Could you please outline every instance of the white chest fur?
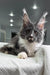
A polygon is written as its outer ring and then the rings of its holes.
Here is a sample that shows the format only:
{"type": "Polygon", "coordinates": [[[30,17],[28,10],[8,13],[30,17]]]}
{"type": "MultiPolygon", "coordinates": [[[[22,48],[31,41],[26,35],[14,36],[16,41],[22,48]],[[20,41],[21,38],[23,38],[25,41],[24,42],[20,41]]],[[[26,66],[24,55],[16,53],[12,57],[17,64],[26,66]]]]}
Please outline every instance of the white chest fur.
{"type": "Polygon", "coordinates": [[[33,56],[34,55],[35,47],[35,43],[30,43],[26,40],[25,40],[20,37],[19,39],[19,43],[21,47],[25,47],[27,49],[28,53],[29,56],[33,56]]]}

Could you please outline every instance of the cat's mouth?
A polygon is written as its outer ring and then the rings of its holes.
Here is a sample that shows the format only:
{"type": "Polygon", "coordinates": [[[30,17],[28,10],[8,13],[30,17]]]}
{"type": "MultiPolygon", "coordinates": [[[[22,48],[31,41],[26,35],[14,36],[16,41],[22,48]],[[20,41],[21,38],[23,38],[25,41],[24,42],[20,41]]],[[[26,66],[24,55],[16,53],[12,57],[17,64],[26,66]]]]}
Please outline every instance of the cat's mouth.
{"type": "Polygon", "coordinates": [[[34,39],[31,35],[29,38],[28,36],[28,40],[30,43],[34,42],[34,39]]]}

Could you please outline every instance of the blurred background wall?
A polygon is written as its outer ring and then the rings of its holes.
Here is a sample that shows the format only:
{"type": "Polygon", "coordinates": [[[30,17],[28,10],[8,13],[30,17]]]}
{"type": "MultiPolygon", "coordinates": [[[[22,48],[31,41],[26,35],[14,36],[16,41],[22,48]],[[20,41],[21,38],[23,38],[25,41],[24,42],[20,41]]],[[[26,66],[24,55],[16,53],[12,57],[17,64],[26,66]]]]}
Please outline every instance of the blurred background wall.
{"type": "Polygon", "coordinates": [[[44,44],[50,44],[50,0],[0,0],[0,42],[9,42],[10,41],[12,37],[12,33],[16,34],[17,33],[18,33],[20,29],[23,24],[23,22],[22,18],[23,14],[22,9],[25,8],[30,18],[33,23],[39,20],[39,19],[46,10],[48,13],[48,15],[46,19],[48,21],[45,25],[46,31],[47,29],[47,35],[46,33],[47,36],[45,41],[44,44]]]}

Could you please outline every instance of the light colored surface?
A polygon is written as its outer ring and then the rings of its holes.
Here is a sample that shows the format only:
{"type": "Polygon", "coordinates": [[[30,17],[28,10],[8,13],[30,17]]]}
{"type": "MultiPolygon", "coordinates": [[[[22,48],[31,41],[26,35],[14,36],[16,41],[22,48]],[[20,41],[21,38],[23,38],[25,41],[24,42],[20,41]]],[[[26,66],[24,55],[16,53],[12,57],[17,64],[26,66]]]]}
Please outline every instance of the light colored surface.
{"type": "Polygon", "coordinates": [[[39,73],[42,72],[41,70],[43,66],[43,62],[38,62],[37,59],[33,58],[22,59],[18,59],[17,56],[8,55],[0,53],[0,75],[34,75],[32,74],[37,75],[35,74],[39,75],[43,75],[39,73]]]}
{"type": "Polygon", "coordinates": [[[3,42],[0,42],[0,47],[4,47],[2,46],[9,44],[5,42],[6,43],[3,42]]]}
{"type": "MultiPolygon", "coordinates": [[[[30,57],[26,59],[19,59],[19,58],[17,58],[17,56],[9,55],[7,54],[0,53],[0,75],[50,75],[50,66],[49,66],[50,65],[50,46],[46,46],[46,45],[45,46],[42,46],[43,47],[43,49],[41,47],[40,50],[36,53],[35,57],[32,57],[33,58],[30,57]],[[42,71],[44,70],[44,73],[42,74],[42,71]],[[44,65],[44,68],[43,65],[44,65]],[[44,62],[43,61],[44,61],[44,62]],[[44,63],[44,64],[43,64],[44,63]]],[[[0,47],[4,45],[4,43],[0,43],[0,47]]],[[[6,44],[6,43],[5,43],[6,44]]]]}

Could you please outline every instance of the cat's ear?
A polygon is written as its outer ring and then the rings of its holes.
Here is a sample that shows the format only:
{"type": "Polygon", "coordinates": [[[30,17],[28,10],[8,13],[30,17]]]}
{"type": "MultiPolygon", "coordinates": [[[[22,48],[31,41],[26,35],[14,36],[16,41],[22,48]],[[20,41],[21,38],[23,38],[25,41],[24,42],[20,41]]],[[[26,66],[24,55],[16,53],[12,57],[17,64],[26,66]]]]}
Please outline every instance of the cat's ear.
{"type": "Polygon", "coordinates": [[[46,22],[46,17],[48,13],[49,12],[45,12],[41,18],[40,19],[37,25],[38,29],[42,30],[43,28],[44,30],[44,25],[47,21],[46,22]]]}
{"type": "Polygon", "coordinates": [[[27,24],[31,21],[30,20],[27,13],[25,7],[23,10],[23,24],[24,26],[29,25],[27,24]]]}

